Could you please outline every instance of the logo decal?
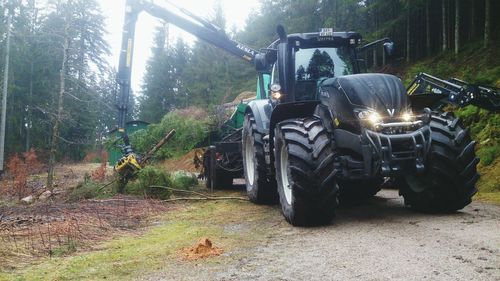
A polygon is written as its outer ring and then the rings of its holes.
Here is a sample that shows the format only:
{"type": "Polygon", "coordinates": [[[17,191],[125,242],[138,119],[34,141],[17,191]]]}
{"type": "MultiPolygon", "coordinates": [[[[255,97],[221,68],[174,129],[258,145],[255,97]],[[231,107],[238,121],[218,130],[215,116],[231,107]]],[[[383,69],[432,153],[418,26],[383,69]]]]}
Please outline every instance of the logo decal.
{"type": "Polygon", "coordinates": [[[388,112],[391,117],[394,115],[395,109],[387,109],[388,112]]]}
{"type": "Polygon", "coordinates": [[[237,44],[236,47],[241,50],[252,55],[253,56],[255,56],[255,51],[246,46],[245,46],[241,44],[237,44]]]}
{"type": "Polygon", "coordinates": [[[329,98],[330,97],[329,92],[325,90],[321,90],[320,93],[321,96],[327,98],[329,98]]]}

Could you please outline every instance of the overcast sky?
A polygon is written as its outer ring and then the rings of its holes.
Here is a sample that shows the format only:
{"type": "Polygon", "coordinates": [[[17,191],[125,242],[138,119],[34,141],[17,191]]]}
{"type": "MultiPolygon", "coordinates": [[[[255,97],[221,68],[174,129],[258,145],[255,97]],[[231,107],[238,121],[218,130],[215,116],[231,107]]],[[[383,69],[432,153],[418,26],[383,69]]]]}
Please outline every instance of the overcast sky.
{"type": "MultiPolygon", "coordinates": [[[[161,25],[162,21],[155,18],[143,12],[139,17],[136,28],[134,57],[132,75],[132,88],[138,94],[141,90],[142,78],[145,71],[145,65],[147,60],[151,54],[151,48],[154,36],[155,27],[161,25]]],[[[106,22],[108,31],[107,40],[110,44],[113,55],[110,59],[111,65],[117,67],[118,63],[121,40],[121,36],[125,4],[125,0],[101,0],[100,2],[104,14],[107,18],[106,22]]],[[[244,29],[246,19],[250,12],[254,9],[258,8],[258,0],[247,0],[243,1],[231,0],[220,0],[223,8],[227,23],[227,29],[235,27],[239,30],[244,29]]],[[[208,18],[213,14],[213,8],[216,0],[155,0],[154,3],[168,8],[171,3],[176,6],[181,7],[197,15],[208,18]]],[[[178,36],[182,36],[182,38],[191,43],[195,40],[194,37],[170,24],[170,40],[174,40],[178,36]]]]}

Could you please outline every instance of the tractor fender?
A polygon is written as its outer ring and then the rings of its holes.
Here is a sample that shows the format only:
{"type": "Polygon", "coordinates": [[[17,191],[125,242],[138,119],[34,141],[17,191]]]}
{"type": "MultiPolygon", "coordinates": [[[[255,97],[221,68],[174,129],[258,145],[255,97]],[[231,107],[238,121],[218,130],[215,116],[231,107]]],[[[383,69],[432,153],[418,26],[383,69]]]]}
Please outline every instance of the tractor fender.
{"type": "Polygon", "coordinates": [[[250,114],[254,117],[258,131],[264,135],[267,135],[269,132],[271,115],[273,110],[273,107],[271,101],[266,99],[260,100],[254,100],[249,102],[245,111],[245,115],[250,114]]]}
{"type": "Polygon", "coordinates": [[[321,102],[316,100],[314,101],[305,101],[284,103],[276,105],[271,115],[269,127],[269,139],[270,149],[271,163],[274,163],[274,155],[272,152],[274,149],[274,131],[277,124],[282,121],[287,119],[296,118],[303,118],[315,115],[316,109],[321,102]]]}

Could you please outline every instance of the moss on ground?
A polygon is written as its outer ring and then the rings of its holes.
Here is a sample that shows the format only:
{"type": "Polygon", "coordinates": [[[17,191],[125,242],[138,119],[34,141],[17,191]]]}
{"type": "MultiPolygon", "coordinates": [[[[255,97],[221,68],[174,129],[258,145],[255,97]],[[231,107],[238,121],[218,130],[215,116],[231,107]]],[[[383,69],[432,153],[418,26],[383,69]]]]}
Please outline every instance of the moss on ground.
{"type": "Polygon", "coordinates": [[[497,158],[492,164],[487,166],[483,165],[479,165],[479,170],[481,177],[478,183],[478,188],[479,190],[477,194],[474,198],[478,200],[498,204],[500,205],[500,158],[497,158]]]}

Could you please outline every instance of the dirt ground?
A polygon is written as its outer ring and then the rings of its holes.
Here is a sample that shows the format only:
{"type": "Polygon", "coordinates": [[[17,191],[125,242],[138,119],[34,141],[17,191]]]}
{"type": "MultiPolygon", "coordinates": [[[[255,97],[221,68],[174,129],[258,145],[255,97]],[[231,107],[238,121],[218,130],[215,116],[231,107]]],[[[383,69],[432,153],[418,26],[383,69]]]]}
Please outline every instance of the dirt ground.
{"type": "MultiPolygon", "coordinates": [[[[77,251],[92,250],[97,242],[111,239],[120,235],[133,233],[146,226],[150,225],[158,214],[162,214],[175,207],[168,206],[162,201],[145,199],[122,195],[118,195],[108,199],[83,200],[78,202],[68,202],[67,193],[79,183],[83,181],[85,174],[91,174],[100,164],[81,164],[58,165],[56,169],[56,176],[54,192],[51,197],[43,201],[39,200],[30,205],[16,203],[17,199],[2,192],[2,200],[0,206],[0,270],[13,270],[23,265],[44,257],[69,255],[77,251]]],[[[29,181],[30,188],[29,193],[35,196],[44,191],[45,175],[31,177],[29,181]]],[[[9,183],[6,179],[1,182],[4,192],[9,183]]],[[[112,168],[107,173],[109,177],[106,182],[111,179],[112,168]]]]}
{"type": "MultiPolygon", "coordinates": [[[[230,222],[223,226],[224,231],[220,238],[241,235],[239,244],[218,257],[211,258],[207,261],[188,262],[181,260],[171,263],[162,271],[143,276],[138,280],[389,280],[500,280],[500,207],[478,202],[474,202],[463,210],[452,214],[434,215],[416,213],[405,207],[396,190],[382,190],[377,197],[355,205],[342,207],[338,210],[336,219],[328,226],[309,228],[292,227],[286,223],[277,206],[258,206],[264,213],[269,212],[273,215],[249,217],[246,221],[230,222]]],[[[245,212],[252,204],[241,204],[240,212],[245,212]]]]}
{"type": "Polygon", "coordinates": [[[200,172],[201,168],[199,167],[195,167],[194,160],[195,157],[199,157],[200,161],[202,158],[203,154],[203,150],[201,149],[194,149],[179,158],[170,159],[164,160],[163,165],[167,171],[176,171],[181,170],[195,173],[200,172]]]}
{"type": "MultiPolygon", "coordinates": [[[[97,167],[94,163],[81,166],[61,166],[58,172],[58,194],[50,200],[29,206],[0,204],[0,270],[13,272],[42,257],[76,255],[86,251],[102,251],[100,242],[124,236],[139,240],[142,234],[158,225],[168,225],[175,221],[157,221],[158,217],[168,213],[183,213],[187,223],[192,223],[198,237],[206,239],[178,242],[190,247],[177,247],[175,253],[167,257],[159,268],[140,267],[140,272],[135,271],[129,276],[139,276],[138,280],[385,280],[500,280],[500,206],[475,201],[461,211],[449,214],[433,215],[417,213],[405,207],[396,190],[383,190],[375,198],[339,208],[336,219],[328,226],[309,228],[292,227],[285,221],[278,206],[257,205],[244,201],[186,202],[170,203],[118,195],[109,199],[84,200],[74,203],[64,202],[64,189],[72,186],[83,178],[83,174],[97,167]],[[206,236],[205,229],[212,229],[211,236],[206,236]]],[[[241,184],[232,190],[217,191],[217,196],[245,196],[244,188],[241,184]]]]}

